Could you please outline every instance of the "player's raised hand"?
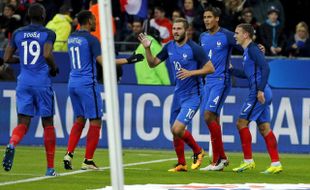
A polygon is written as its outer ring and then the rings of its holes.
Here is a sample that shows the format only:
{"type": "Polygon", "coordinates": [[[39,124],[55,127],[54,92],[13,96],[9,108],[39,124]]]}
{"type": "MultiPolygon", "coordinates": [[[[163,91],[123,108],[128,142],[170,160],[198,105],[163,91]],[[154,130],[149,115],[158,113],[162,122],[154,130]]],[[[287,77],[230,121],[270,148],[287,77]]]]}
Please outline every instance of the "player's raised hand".
{"type": "Polygon", "coordinates": [[[152,41],[148,39],[146,34],[144,33],[140,33],[138,37],[138,39],[142,44],[144,47],[145,48],[149,48],[151,45],[152,41]]]}
{"type": "Polygon", "coordinates": [[[177,75],[176,75],[178,79],[183,80],[187,78],[192,76],[192,75],[191,71],[181,68],[181,70],[177,72],[177,75]]]}
{"type": "Polygon", "coordinates": [[[262,104],[266,103],[265,102],[264,92],[259,90],[257,94],[257,98],[260,103],[262,104]]]}

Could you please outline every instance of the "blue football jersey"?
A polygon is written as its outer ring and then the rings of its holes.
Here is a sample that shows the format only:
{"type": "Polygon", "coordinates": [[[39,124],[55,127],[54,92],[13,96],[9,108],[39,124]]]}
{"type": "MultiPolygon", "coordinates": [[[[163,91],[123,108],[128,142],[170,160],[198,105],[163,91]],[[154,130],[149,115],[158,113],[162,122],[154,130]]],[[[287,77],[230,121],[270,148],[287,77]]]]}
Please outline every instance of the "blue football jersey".
{"type": "Polygon", "coordinates": [[[101,55],[100,43],[97,38],[91,35],[88,31],[82,30],[73,33],[69,36],[68,41],[68,51],[70,59],[71,67],[69,82],[69,87],[75,87],[83,85],[91,85],[97,83],[97,79],[96,58],[97,56],[101,55]]]}
{"type": "Polygon", "coordinates": [[[215,72],[211,74],[207,75],[207,80],[207,81],[211,81],[209,79],[221,79],[226,82],[226,84],[230,83],[230,75],[228,70],[229,68],[231,52],[233,47],[236,47],[242,51],[242,48],[236,44],[236,40],[234,38],[234,33],[226,29],[220,27],[219,31],[214,34],[210,34],[209,32],[205,32],[201,34],[200,39],[200,44],[209,58],[213,64],[215,69],[215,72]]]}
{"type": "Polygon", "coordinates": [[[18,84],[28,85],[35,86],[51,86],[51,80],[49,74],[49,68],[43,55],[44,47],[44,43],[49,43],[54,44],[56,36],[54,32],[48,29],[41,25],[32,24],[27,26],[20,28],[13,33],[12,39],[10,43],[10,46],[18,49],[20,60],[21,71],[18,77],[18,84]]]}
{"type": "Polygon", "coordinates": [[[202,48],[199,45],[192,41],[189,41],[181,46],[178,46],[175,41],[171,41],[165,45],[163,49],[158,53],[157,57],[162,61],[168,59],[167,63],[168,62],[172,68],[173,73],[176,86],[175,89],[175,93],[179,95],[187,95],[195,93],[199,95],[201,91],[202,79],[200,76],[194,76],[181,80],[176,77],[177,72],[183,68],[187,70],[194,70],[202,68],[208,61],[208,59],[202,48]]]}
{"type": "Polygon", "coordinates": [[[248,78],[250,89],[252,91],[255,93],[259,90],[264,91],[265,87],[266,87],[269,75],[269,66],[265,59],[264,55],[260,50],[257,45],[253,42],[251,42],[244,51],[243,58],[243,63],[242,61],[245,76],[248,78]]]}

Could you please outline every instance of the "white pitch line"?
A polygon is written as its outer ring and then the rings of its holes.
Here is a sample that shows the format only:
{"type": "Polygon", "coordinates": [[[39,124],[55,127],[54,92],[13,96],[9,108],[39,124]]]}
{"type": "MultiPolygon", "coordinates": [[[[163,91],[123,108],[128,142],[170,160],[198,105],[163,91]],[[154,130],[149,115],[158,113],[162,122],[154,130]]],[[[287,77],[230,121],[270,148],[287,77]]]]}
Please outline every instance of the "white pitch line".
{"type": "MultiPolygon", "coordinates": [[[[25,183],[30,182],[43,180],[52,178],[56,178],[53,176],[40,176],[42,177],[37,177],[20,180],[14,181],[4,182],[0,183],[0,186],[12,185],[14,184],[25,183]]],[[[164,162],[174,160],[176,160],[176,158],[167,158],[169,159],[151,160],[153,161],[140,162],[125,164],[122,166],[124,167],[141,165],[155,163],[164,162]]],[[[93,171],[97,171],[95,170],[78,170],[76,171],[63,173],[59,173],[57,177],[72,175],[88,172],[93,171]]],[[[100,167],[99,169],[101,170],[105,170],[111,168],[109,167],[100,167]]]]}

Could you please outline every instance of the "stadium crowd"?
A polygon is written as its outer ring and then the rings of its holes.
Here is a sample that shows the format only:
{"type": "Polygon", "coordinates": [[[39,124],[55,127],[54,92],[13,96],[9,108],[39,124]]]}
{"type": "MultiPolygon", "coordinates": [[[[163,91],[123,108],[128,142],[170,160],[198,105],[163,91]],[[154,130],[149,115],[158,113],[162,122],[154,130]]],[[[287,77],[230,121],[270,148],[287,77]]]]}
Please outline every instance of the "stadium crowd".
{"type": "MultiPolygon", "coordinates": [[[[233,31],[236,26],[241,23],[250,23],[254,26],[256,42],[260,43],[266,47],[266,55],[271,56],[310,57],[310,45],[308,24],[310,20],[306,20],[306,8],[309,2],[305,0],[298,0],[294,3],[285,1],[275,0],[172,0],[168,1],[160,0],[148,0],[148,14],[147,18],[141,18],[137,16],[128,14],[122,10],[121,1],[112,1],[112,8],[116,49],[119,51],[133,51],[138,47],[139,43],[135,36],[142,31],[149,32],[149,28],[156,29],[160,33],[155,36],[163,45],[172,39],[172,21],[179,17],[184,17],[190,23],[190,27],[188,31],[189,38],[197,42],[201,33],[205,30],[203,19],[203,10],[209,6],[215,6],[220,8],[222,12],[221,17],[221,26],[229,30],[233,31]],[[133,23],[142,23],[138,27],[133,23]],[[296,8],[299,12],[295,13],[296,8]]],[[[79,11],[91,9],[97,2],[97,0],[69,0],[3,0],[0,4],[0,49],[5,48],[12,34],[16,29],[29,23],[26,15],[28,6],[36,1],[41,4],[47,9],[46,24],[47,28],[51,29],[56,32],[56,42],[54,46],[54,51],[66,51],[67,42],[68,35],[77,29],[77,24],[76,15],[79,11]]]]}

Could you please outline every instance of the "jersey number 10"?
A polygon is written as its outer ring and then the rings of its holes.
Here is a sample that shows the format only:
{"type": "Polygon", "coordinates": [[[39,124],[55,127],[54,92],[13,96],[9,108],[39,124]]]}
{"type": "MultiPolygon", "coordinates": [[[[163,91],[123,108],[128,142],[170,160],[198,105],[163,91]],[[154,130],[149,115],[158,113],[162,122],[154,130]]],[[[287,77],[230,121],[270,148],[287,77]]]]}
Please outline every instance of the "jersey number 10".
{"type": "Polygon", "coordinates": [[[27,65],[28,63],[28,51],[30,55],[34,57],[33,58],[31,62],[30,61],[30,65],[31,65],[35,64],[39,57],[41,52],[40,44],[36,41],[31,41],[28,46],[28,41],[23,41],[22,44],[24,52],[24,65],[27,65]]]}
{"type": "Polygon", "coordinates": [[[81,69],[80,53],[80,51],[79,47],[70,47],[71,57],[73,69],[81,69]]]}

